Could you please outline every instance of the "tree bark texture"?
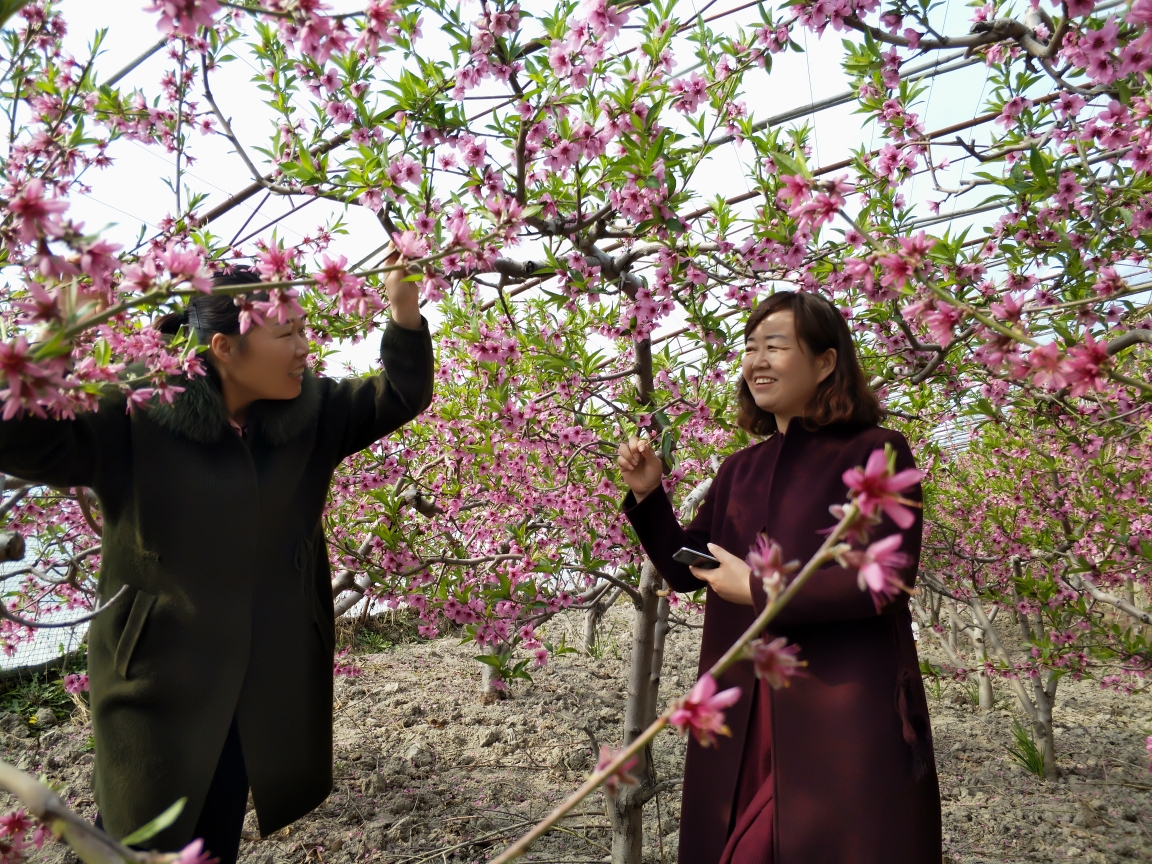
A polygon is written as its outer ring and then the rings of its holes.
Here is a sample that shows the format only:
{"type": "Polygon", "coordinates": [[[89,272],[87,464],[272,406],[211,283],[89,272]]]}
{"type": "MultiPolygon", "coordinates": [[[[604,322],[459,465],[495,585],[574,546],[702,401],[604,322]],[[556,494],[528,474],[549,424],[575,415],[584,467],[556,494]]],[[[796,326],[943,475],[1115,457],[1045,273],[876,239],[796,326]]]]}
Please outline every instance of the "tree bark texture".
{"type": "MultiPolygon", "coordinates": [[[[641,601],[635,605],[632,647],[624,725],[624,746],[632,743],[647,726],[653,689],[654,652],[660,600],[658,593],[662,585],[662,579],[650,561],[645,560],[641,573],[640,587],[641,601]]],[[[608,815],[612,828],[612,843],[611,854],[613,864],[643,864],[643,806],[647,799],[646,792],[655,782],[647,750],[638,753],[638,761],[633,773],[642,782],[634,786],[619,786],[615,795],[606,794],[608,815]]]]}

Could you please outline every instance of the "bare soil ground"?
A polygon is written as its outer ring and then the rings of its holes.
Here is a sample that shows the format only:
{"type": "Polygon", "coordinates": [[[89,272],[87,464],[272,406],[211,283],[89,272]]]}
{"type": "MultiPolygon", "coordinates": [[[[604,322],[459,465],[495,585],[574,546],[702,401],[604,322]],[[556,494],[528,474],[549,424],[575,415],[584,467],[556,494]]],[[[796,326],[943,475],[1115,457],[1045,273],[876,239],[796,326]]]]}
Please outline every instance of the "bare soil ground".
{"type": "MultiPolygon", "coordinates": [[[[627,608],[621,604],[606,617],[597,656],[563,655],[535,674],[533,684],[517,683],[509,699],[485,706],[478,701],[480,665],[472,659],[476,649],[453,638],[391,645],[387,631],[371,633],[359,643],[375,650],[356,657],[363,674],[336,681],[336,791],[322,807],[289,828],[263,840],[257,837],[254,811],[248,814],[241,864],[353,863],[430,864],[487,860],[579,785],[592,765],[590,738],[618,744],[622,726],[623,692],[631,626],[627,608]]],[[[1061,682],[1057,737],[1062,777],[1047,783],[1024,771],[1009,757],[1012,718],[1020,713],[1008,688],[998,685],[996,711],[978,714],[964,686],[950,681],[929,687],[936,753],[944,801],[945,862],[1152,862],[1152,781],[1143,739],[1152,729],[1152,695],[1120,696],[1089,682],[1061,682]]],[[[92,758],[90,731],[80,711],[48,728],[16,713],[0,717],[3,758],[56,784],[79,813],[94,815],[89,783],[92,758]]],[[[532,850],[534,862],[600,862],[608,859],[609,833],[599,792],[532,850]]],[[[673,791],[648,804],[645,826],[646,862],[674,862],[680,797],[673,791]]],[[[670,701],[694,682],[699,630],[678,626],[668,637],[662,698],[670,701]]],[[[661,778],[680,777],[685,743],[670,732],[658,738],[653,751],[661,778]]],[[[566,628],[569,645],[578,640],[579,619],[551,623],[554,642],[566,628]]],[[[58,845],[43,853],[54,864],[73,859],[58,845]]],[[[930,643],[921,643],[922,656],[942,664],[930,643]]],[[[0,813],[12,805],[2,796],[0,813]]]]}

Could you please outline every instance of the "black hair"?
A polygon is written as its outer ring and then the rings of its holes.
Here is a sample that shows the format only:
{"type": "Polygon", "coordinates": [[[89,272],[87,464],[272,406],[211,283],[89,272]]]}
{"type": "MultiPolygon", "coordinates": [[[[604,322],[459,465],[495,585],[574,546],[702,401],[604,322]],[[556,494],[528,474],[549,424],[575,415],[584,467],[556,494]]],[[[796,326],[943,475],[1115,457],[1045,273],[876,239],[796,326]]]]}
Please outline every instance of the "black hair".
{"type": "MultiPolygon", "coordinates": [[[[166,335],[175,335],[184,327],[190,336],[194,332],[200,345],[208,344],[213,334],[234,335],[240,333],[240,308],[236,303],[232,294],[212,294],[198,294],[189,299],[181,311],[168,313],[156,319],[152,324],[153,328],[166,335]]],[[[261,282],[258,272],[249,267],[236,266],[212,278],[213,288],[229,286],[256,284],[261,282]]],[[[251,300],[268,301],[267,291],[253,291],[247,295],[251,300]]]]}

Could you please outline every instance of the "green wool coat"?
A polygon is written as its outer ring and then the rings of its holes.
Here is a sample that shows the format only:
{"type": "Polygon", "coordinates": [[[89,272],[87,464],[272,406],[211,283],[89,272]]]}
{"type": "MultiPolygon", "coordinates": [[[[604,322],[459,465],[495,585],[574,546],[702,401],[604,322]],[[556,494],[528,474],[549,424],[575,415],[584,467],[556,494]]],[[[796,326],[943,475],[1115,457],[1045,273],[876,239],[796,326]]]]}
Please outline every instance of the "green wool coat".
{"type": "Polygon", "coordinates": [[[90,694],[95,744],[94,793],[107,830],[118,838],[136,830],[183,796],[189,800],[178,820],[149,843],[159,849],[178,849],[190,841],[232,719],[236,717],[261,833],[274,832],[318,806],[332,790],[332,758],[334,617],[328,556],[321,523],[331,477],[340,462],[421,414],[432,398],[434,353],[426,321],[418,331],[390,323],[381,339],[382,375],[344,381],[307,376],[300,396],[292,400],[256,402],[250,409],[246,440],[231,429],[219,387],[205,376],[188,382],[173,403],[127,413],[122,395],[71,421],[27,418],[0,423],[0,471],[55,487],[91,487],[99,499],[104,526],[98,595],[107,600],[126,584],[126,593],[91,623],[88,640],[90,694]]]}

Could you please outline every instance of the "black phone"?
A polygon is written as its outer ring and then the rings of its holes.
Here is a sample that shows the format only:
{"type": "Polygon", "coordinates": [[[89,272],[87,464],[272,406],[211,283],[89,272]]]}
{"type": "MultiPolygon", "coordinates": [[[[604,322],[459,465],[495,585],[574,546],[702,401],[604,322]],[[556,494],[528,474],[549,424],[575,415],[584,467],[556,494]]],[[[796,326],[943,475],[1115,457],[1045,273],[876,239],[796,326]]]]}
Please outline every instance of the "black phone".
{"type": "Polygon", "coordinates": [[[685,547],[682,547],[672,556],[674,561],[692,567],[698,567],[704,569],[717,569],[720,565],[719,560],[705,553],[685,547]]]}

